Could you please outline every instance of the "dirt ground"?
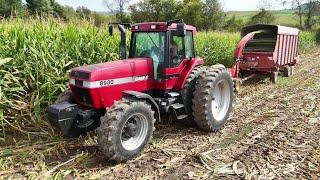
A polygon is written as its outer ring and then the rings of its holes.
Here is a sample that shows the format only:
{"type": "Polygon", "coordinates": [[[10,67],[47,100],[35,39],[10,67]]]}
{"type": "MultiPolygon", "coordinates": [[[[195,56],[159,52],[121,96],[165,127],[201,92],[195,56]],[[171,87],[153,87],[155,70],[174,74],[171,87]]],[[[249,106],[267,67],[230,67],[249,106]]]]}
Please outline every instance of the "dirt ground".
{"type": "Polygon", "coordinates": [[[289,78],[281,77],[276,85],[270,83],[268,78],[255,79],[243,85],[241,91],[237,96],[232,114],[224,129],[217,133],[204,133],[181,122],[175,122],[157,125],[153,140],[148,148],[136,159],[124,164],[115,165],[107,161],[99,151],[96,145],[96,137],[94,133],[85,138],[72,140],[54,139],[48,140],[44,139],[36,140],[31,135],[28,140],[15,140],[15,145],[0,147],[0,178],[60,178],[72,179],[74,177],[84,178],[121,179],[241,179],[320,179],[320,47],[313,52],[300,57],[299,65],[295,69],[295,75],[289,78]]]}

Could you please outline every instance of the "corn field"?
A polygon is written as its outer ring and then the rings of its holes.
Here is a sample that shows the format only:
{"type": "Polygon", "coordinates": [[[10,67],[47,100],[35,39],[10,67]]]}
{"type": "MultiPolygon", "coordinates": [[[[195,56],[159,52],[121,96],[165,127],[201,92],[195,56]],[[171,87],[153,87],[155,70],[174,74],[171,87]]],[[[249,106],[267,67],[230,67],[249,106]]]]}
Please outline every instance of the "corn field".
{"type": "MultiPolygon", "coordinates": [[[[67,24],[54,21],[50,21],[42,22],[38,21],[8,20],[4,20],[0,22],[0,125],[3,136],[0,140],[5,138],[5,134],[12,129],[17,129],[29,132],[34,130],[34,128],[41,129],[47,127],[47,122],[45,116],[46,109],[51,102],[55,100],[56,96],[66,88],[68,77],[68,70],[77,66],[114,60],[119,58],[119,36],[110,37],[106,28],[97,28],[89,23],[85,22],[67,24]]],[[[221,63],[229,66],[232,62],[233,52],[240,37],[239,33],[232,33],[211,32],[207,33],[199,33],[196,37],[196,48],[197,56],[205,58],[207,64],[221,63]]],[[[316,44],[312,33],[303,33],[301,39],[301,45],[305,50],[316,44]]]]}

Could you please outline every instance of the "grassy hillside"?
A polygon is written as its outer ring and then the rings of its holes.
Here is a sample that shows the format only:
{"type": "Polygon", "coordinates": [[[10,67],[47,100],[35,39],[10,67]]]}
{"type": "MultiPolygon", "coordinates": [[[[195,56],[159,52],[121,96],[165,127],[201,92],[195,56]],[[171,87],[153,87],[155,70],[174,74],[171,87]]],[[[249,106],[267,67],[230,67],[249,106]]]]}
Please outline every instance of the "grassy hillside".
{"type": "MultiPolygon", "coordinates": [[[[291,10],[276,10],[271,12],[275,15],[275,20],[274,24],[280,25],[291,26],[298,26],[299,24],[298,20],[298,16],[297,16],[294,14],[295,12],[291,10]]],[[[231,18],[234,14],[237,18],[243,19],[245,22],[249,21],[252,16],[258,13],[258,11],[229,11],[231,12],[227,12],[227,17],[231,18]]]]}

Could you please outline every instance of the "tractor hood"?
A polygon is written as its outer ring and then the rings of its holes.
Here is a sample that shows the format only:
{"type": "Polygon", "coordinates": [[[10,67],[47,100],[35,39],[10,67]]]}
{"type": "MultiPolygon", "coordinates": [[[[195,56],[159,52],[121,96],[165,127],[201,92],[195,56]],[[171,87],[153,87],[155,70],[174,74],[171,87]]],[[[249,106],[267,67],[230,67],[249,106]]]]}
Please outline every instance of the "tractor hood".
{"type": "Polygon", "coordinates": [[[148,58],[133,58],[131,59],[121,60],[103,63],[83,66],[81,67],[74,68],[71,72],[70,77],[72,79],[78,79],[88,81],[102,81],[115,79],[127,77],[137,77],[146,76],[150,77],[153,76],[153,68],[152,59],[148,58]]]}

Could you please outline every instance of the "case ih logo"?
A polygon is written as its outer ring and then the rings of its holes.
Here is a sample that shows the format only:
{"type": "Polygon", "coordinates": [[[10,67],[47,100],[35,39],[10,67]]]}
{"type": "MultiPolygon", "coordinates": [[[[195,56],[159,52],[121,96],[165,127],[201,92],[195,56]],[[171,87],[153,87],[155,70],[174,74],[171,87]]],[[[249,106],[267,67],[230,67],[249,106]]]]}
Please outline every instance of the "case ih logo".
{"type": "MultiPolygon", "coordinates": [[[[139,76],[129,77],[113,79],[97,81],[90,82],[88,81],[83,81],[82,83],[82,87],[87,88],[93,89],[94,88],[98,88],[111,86],[116,85],[124,84],[147,80],[150,77],[147,75],[145,76],[139,76]]],[[[70,85],[74,85],[79,86],[79,84],[75,82],[78,81],[74,79],[70,79],[70,85]]]]}

